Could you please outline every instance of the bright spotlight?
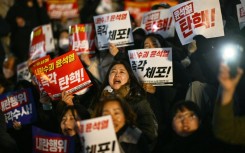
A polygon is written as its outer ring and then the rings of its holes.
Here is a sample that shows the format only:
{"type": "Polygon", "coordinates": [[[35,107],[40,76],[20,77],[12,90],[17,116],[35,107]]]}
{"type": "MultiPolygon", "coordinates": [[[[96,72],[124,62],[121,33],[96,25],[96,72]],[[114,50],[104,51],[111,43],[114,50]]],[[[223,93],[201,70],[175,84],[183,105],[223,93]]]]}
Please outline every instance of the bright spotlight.
{"type": "Polygon", "coordinates": [[[224,46],[223,53],[223,57],[224,61],[232,61],[236,59],[238,52],[237,54],[238,50],[237,52],[237,47],[233,45],[226,45],[228,46],[224,46]]]}

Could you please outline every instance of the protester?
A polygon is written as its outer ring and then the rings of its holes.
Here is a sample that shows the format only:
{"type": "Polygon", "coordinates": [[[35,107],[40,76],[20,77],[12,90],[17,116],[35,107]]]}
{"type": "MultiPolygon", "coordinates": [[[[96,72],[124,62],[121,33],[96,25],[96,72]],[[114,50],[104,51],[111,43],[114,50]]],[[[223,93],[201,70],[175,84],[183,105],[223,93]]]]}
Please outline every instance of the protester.
{"type": "MultiPolygon", "coordinates": [[[[38,102],[39,98],[39,94],[37,90],[34,85],[26,80],[19,80],[15,85],[13,91],[19,91],[25,89],[29,89],[32,94],[33,102],[36,104],[31,104],[31,106],[30,110],[33,110],[33,112],[32,115],[37,115],[38,117],[36,117],[32,116],[32,121],[32,123],[27,124],[23,125],[18,119],[18,117],[13,120],[13,124],[11,128],[8,128],[8,131],[15,140],[17,143],[19,150],[20,153],[32,153],[32,125],[39,125],[40,123],[42,126],[46,124],[41,124],[42,123],[40,119],[39,116],[43,115],[42,112],[38,111],[38,106],[40,105],[38,102]],[[35,111],[39,112],[38,113],[34,112],[35,111]]],[[[29,103],[31,99],[31,97],[26,97],[29,99],[29,103]]],[[[29,110],[22,110],[23,112],[29,110]]]]}
{"type": "Polygon", "coordinates": [[[201,113],[199,108],[196,104],[191,101],[180,101],[173,106],[171,113],[172,136],[165,146],[163,146],[161,152],[170,153],[197,153],[195,152],[204,153],[211,152],[212,148],[211,144],[212,142],[212,135],[211,131],[207,131],[210,129],[206,129],[206,127],[203,122],[202,119],[201,113]]]}
{"type": "Polygon", "coordinates": [[[10,45],[10,51],[17,57],[18,57],[19,62],[23,62],[29,59],[29,51],[30,39],[31,33],[33,29],[34,28],[43,24],[46,24],[50,22],[44,3],[42,0],[22,0],[24,1],[17,0],[10,8],[7,13],[6,18],[5,18],[11,28],[10,45]]]}
{"type": "MultiPolygon", "coordinates": [[[[173,86],[154,86],[150,83],[143,83],[143,87],[147,93],[147,97],[151,104],[153,111],[156,113],[159,124],[159,134],[163,135],[162,137],[164,142],[166,140],[165,137],[167,136],[169,127],[166,126],[169,121],[169,113],[170,108],[176,101],[183,100],[188,86],[189,80],[190,80],[186,70],[185,69],[180,63],[180,62],[175,60],[174,57],[175,54],[173,54],[172,62],[173,66],[173,86]]],[[[174,53],[175,48],[173,48],[168,43],[162,36],[158,34],[151,33],[147,35],[146,36],[143,42],[143,47],[141,47],[145,49],[150,48],[161,48],[168,47],[172,48],[172,50],[174,53]]],[[[162,141],[161,142],[160,140],[159,145],[161,145],[162,141]]]]}
{"type": "Polygon", "coordinates": [[[215,136],[220,139],[228,143],[233,144],[245,145],[245,134],[243,130],[245,126],[245,122],[244,117],[240,116],[235,116],[233,105],[234,105],[234,97],[236,90],[236,88],[243,74],[243,70],[240,68],[237,69],[237,75],[233,77],[230,76],[230,71],[231,71],[227,65],[223,64],[221,64],[218,78],[220,83],[221,89],[220,97],[218,101],[215,105],[213,120],[213,128],[215,136]]]}
{"type": "Polygon", "coordinates": [[[66,136],[72,136],[75,142],[75,153],[80,153],[83,149],[83,142],[81,142],[79,136],[77,132],[76,122],[82,120],[91,118],[89,113],[83,106],[79,105],[71,105],[73,106],[68,106],[63,109],[61,114],[58,115],[58,121],[59,119],[61,133],[65,135],[66,136]]]}
{"type": "Polygon", "coordinates": [[[126,61],[120,60],[119,60],[112,63],[105,78],[106,78],[103,83],[101,87],[101,91],[98,93],[97,97],[94,102],[94,103],[98,103],[100,98],[103,96],[107,96],[103,94],[106,90],[110,92],[115,92],[122,96],[125,100],[132,108],[138,117],[137,116],[136,123],[137,127],[146,135],[148,139],[148,143],[152,145],[153,148],[155,141],[156,143],[158,125],[154,114],[145,96],[145,94],[144,89],[143,89],[134,75],[129,65],[126,61]]]}
{"type": "Polygon", "coordinates": [[[146,138],[140,129],[137,128],[135,124],[136,116],[135,111],[134,113],[132,109],[127,102],[126,102],[121,98],[120,97],[110,93],[108,93],[109,95],[101,99],[100,103],[95,111],[95,117],[107,115],[111,115],[114,126],[115,132],[117,136],[118,141],[120,145],[121,152],[130,153],[149,153],[148,143],[147,142],[146,138]]]}
{"type": "MultiPolygon", "coordinates": [[[[10,27],[9,25],[4,18],[0,15],[0,41],[1,39],[0,44],[0,67],[4,66],[3,65],[3,62],[1,61],[4,61],[5,56],[8,51],[8,49],[7,45],[5,41],[2,40],[7,37],[8,37],[8,35],[10,31],[10,27]]],[[[1,75],[3,73],[1,72],[0,72],[1,75]]]]}
{"type": "MultiPolygon", "coordinates": [[[[209,12],[211,5],[203,11],[194,4],[192,13],[180,18],[175,23],[182,23],[179,27],[182,32],[177,34],[177,28],[173,38],[167,38],[163,39],[153,34],[146,35],[146,31],[139,27],[135,28],[135,23],[131,15],[131,23],[134,40],[134,45],[118,48],[110,42],[107,50],[96,50],[96,54],[92,57],[81,55],[82,63],[86,69],[93,85],[75,94],[63,91],[61,101],[53,101],[45,91],[39,91],[34,95],[37,108],[38,120],[35,124],[45,130],[55,132],[62,132],[61,127],[64,129],[63,134],[67,135],[74,132],[74,128],[63,124],[60,114],[66,119],[67,115],[73,117],[73,126],[77,118],[77,109],[85,111],[87,116],[95,110],[95,106],[102,106],[101,97],[107,99],[111,93],[122,96],[124,102],[128,104],[137,116],[135,124],[127,122],[117,133],[121,146],[125,152],[136,152],[140,150],[147,152],[148,147],[153,153],[166,152],[219,152],[226,153],[235,152],[244,153],[244,147],[243,116],[245,112],[244,79],[240,68],[235,78],[228,77],[229,70],[222,64],[218,81],[217,77],[220,59],[217,50],[217,44],[221,45],[226,38],[231,39],[235,42],[244,43],[244,39],[231,37],[237,34],[243,36],[245,28],[239,31],[239,25],[236,5],[241,3],[240,0],[221,0],[220,4],[224,29],[218,29],[212,35],[220,34],[224,30],[224,36],[207,38],[200,35],[195,36],[193,42],[189,45],[181,45],[179,34],[187,34],[183,23],[190,23],[190,32],[197,33],[203,28],[202,32],[206,34],[219,25],[218,21],[221,17],[217,17],[219,8],[215,6],[215,12],[209,12]],[[161,87],[150,84],[140,84],[133,74],[129,65],[128,50],[134,49],[153,48],[171,47],[173,56],[173,86],[161,87]],[[136,146],[120,141],[120,137],[125,137],[125,132],[130,129],[136,135],[140,137],[136,146]],[[215,13],[215,19],[210,16],[209,21],[197,27],[195,15],[201,12],[208,14],[215,13]],[[213,143],[212,134],[210,135],[211,128],[219,142],[214,141],[214,150],[210,149],[210,142],[213,143]],[[216,99],[219,82],[222,88],[218,101],[216,99]],[[190,130],[192,126],[189,121],[193,122],[196,128],[186,132],[186,128],[190,130]],[[178,100],[189,100],[178,106],[178,100]],[[146,135],[147,145],[140,140],[146,135]],[[182,22],[186,17],[194,22],[182,22]],[[177,128],[186,123],[189,125],[184,128],[177,128]],[[173,105],[175,110],[172,115],[170,109],[173,105]],[[183,115],[186,111],[190,115],[183,115]],[[79,109],[77,105],[85,108],[79,109]],[[123,81],[123,75],[127,78],[123,81]],[[195,107],[196,103],[200,110],[195,107]],[[187,53],[187,48],[191,53],[187,53]],[[213,113],[214,104],[216,105],[213,113]],[[207,27],[209,22],[211,26],[207,27]],[[205,126],[207,122],[211,123],[205,126]]],[[[16,82],[16,65],[28,59],[31,32],[36,26],[51,23],[54,37],[57,41],[56,50],[60,50],[57,55],[61,55],[68,51],[68,27],[73,24],[78,23],[94,23],[93,17],[103,12],[109,12],[114,9],[123,10],[119,5],[112,5],[118,7],[105,6],[105,1],[87,0],[77,2],[84,3],[84,7],[78,12],[80,16],[76,20],[70,19],[63,15],[61,19],[50,22],[44,0],[16,0],[13,5],[11,0],[8,12],[1,10],[7,17],[1,19],[0,38],[8,37],[10,27],[11,29],[10,42],[0,43],[10,46],[10,51],[5,47],[0,47],[0,56],[3,74],[0,73],[0,95],[13,90],[23,88],[22,84],[14,89],[16,82]],[[14,54],[12,61],[12,56],[9,52],[14,54]],[[4,24],[6,20],[9,25],[4,24]]],[[[16,120],[13,124],[13,129],[18,140],[13,140],[1,127],[0,152],[20,152],[26,153],[31,152],[30,135],[30,129],[16,120]],[[25,142],[24,137],[29,138],[25,142]]],[[[119,102],[105,102],[102,108],[111,109],[114,104],[123,110],[124,118],[131,115],[124,110],[124,103],[119,102]]],[[[168,9],[172,7],[167,2],[153,5],[150,10],[168,9]]],[[[77,151],[80,151],[81,143],[76,132],[75,136],[77,151]]],[[[166,24],[162,19],[155,22],[158,27],[166,24]]],[[[123,4],[123,1],[115,0],[111,3],[123,4]]],[[[123,35],[119,29],[114,29],[118,32],[115,36],[123,35]]],[[[111,21],[107,21],[106,26],[110,26],[111,21]]],[[[188,0],[180,0],[180,3],[188,0]]],[[[110,30],[106,29],[107,35],[110,30]]],[[[241,68],[245,69],[243,64],[241,68]]]]}
{"type": "Polygon", "coordinates": [[[68,50],[69,52],[69,33],[67,29],[64,29],[59,32],[58,43],[58,54],[59,56],[67,52],[68,50]]]}

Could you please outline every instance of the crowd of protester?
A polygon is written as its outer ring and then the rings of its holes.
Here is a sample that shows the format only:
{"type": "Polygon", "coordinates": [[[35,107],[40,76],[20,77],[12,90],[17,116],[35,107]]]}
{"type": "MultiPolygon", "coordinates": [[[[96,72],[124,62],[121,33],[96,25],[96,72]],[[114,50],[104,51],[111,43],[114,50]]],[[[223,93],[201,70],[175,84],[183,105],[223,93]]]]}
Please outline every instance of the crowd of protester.
{"type": "MultiPolygon", "coordinates": [[[[79,18],[71,20],[64,17],[59,20],[50,20],[43,0],[15,0],[0,17],[0,35],[1,39],[0,50],[0,65],[3,69],[0,73],[0,95],[25,88],[31,88],[36,105],[37,115],[37,121],[30,125],[23,125],[17,121],[13,121],[13,128],[6,129],[4,115],[0,109],[0,152],[31,153],[33,145],[31,127],[34,125],[48,131],[69,136],[75,139],[75,153],[82,152],[83,143],[79,138],[76,128],[76,121],[107,115],[111,115],[115,131],[120,147],[120,152],[131,153],[192,153],[196,152],[207,153],[213,152],[232,153],[240,153],[245,152],[245,134],[243,130],[245,126],[244,116],[245,112],[244,80],[243,69],[245,68],[244,55],[242,55],[241,63],[235,76],[230,76],[230,69],[222,63],[221,55],[217,50],[228,41],[236,42],[240,47],[245,49],[245,37],[244,28],[240,30],[236,15],[236,5],[241,1],[220,0],[222,15],[225,24],[224,28],[225,36],[208,39],[201,35],[196,35],[190,44],[182,45],[176,33],[175,38],[164,38],[160,35],[152,33],[146,34],[144,30],[135,26],[135,21],[131,15],[131,21],[133,30],[134,46],[130,46],[117,48],[114,44],[109,44],[108,49],[102,51],[96,50],[95,55],[91,57],[87,54],[81,55],[80,59],[86,70],[93,85],[78,94],[72,94],[63,90],[60,100],[53,101],[47,94],[40,93],[36,84],[25,80],[17,80],[16,65],[29,59],[30,34],[35,27],[51,22],[55,39],[55,51],[49,55],[53,58],[68,52],[69,38],[68,27],[73,24],[82,23],[93,23],[93,17],[99,13],[95,11],[100,1],[92,0],[84,0],[79,7],[79,18]],[[131,69],[127,51],[132,49],[163,48],[171,46],[173,54],[173,86],[155,86],[149,83],[140,83],[131,69]],[[9,42],[3,40],[7,38],[9,42]]],[[[114,12],[123,10],[123,1],[113,0],[114,12]]],[[[152,10],[170,8],[170,4],[162,3],[152,7],[152,10]]]]}

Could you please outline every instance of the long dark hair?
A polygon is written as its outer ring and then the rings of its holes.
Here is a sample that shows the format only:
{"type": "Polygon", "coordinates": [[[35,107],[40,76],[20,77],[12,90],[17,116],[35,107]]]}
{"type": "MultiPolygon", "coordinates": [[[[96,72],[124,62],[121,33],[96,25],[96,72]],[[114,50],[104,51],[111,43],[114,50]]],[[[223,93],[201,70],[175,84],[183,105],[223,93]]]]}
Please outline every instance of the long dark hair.
{"type": "Polygon", "coordinates": [[[105,87],[109,85],[109,81],[108,80],[110,72],[110,71],[114,65],[119,64],[120,64],[124,65],[129,75],[129,84],[128,82],[129,88],[129,92],[126,97],[124,97],[127,101],[131,99],[132,98],[140,98],[140,99],[146,95],[144,90],[135,76],[131,68],[129,63],[127,61],[123,60],[116,60],[118,61],[114,61],[110,66],[107,72],[106,76],[102,85],[99,92],[98,93],[96,100],[98,102],[105,87]]]}
{"type": "Polygon", "coordinates": [[[150,33],[148,34],[147,34],[142,42],[141,47],[142,48],[144,48],[144,43],[147,38],[149,38],[153,39],[154,38],[158,40],[161,46],[159,46],[160,48],[163,47],[169,47],[169,46],[166,40],[159,34],[154,33],[150,33]]]}
{"type": "Polygon", "coordinates": [[[66,113],[66,111],[67,113],[70,109],[73,116],[74,116],[75,120],[83,120],[88,119],[90,118],[90,114],[86,108],[81,105],[77,104],[76,105],[68,106],[65,107],[60,115],[59,117],[58,115],[58,120],[60,124],[61,122],[63,117],[66,113]]]}

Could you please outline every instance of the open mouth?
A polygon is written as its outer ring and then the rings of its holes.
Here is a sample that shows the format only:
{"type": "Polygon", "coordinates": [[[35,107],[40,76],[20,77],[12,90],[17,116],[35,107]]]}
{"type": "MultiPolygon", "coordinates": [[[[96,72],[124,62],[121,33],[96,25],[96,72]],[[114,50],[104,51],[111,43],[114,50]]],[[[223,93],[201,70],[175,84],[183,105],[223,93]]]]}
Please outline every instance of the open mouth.
{"type": "Polygon", "coordinates": [[[120,84],[122,82],[119,80],[114,80],[113,83],[116,84],[120,84]]]}

